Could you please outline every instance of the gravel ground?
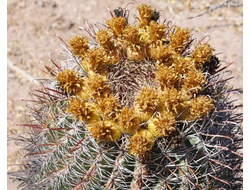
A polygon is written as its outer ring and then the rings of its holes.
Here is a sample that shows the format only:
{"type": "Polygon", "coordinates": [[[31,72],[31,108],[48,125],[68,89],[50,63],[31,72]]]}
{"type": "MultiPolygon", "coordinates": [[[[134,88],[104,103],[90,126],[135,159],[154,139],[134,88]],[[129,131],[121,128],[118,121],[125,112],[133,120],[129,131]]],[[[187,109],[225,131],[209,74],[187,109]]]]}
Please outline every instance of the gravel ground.
{"type": "MultiPolygon", "coordinates": [[[[121,0],[108,0],[104,1],[92,0],[76,0],[72,1],[62,0],[7,0],[7,54],[8,58],[7,65],[7,94],[8,98],[7,103],[7,134],[10,138],[12,132],[20,132],[24,130],[15,124],[25,123],[27,119],[23,117],[22,113],[24,112],[25,104],[21,99],[29,99],[29,91],[37,86],[34,79],[43,78],[42,73],[38,70],[45,65],[50,65],[49,54],[53,57],[60,56],[61,47],[60,42],[55,34],[57,34],[67,42],[72,36],[83,33],[78,27],[85,25],[85,20],[91,24],[98,23],[104,23],[106,18],[110,18],[108,7],[112,10],[120,6],[125,7],[129,2],[133,2],[127,7],[131,12],[131,19],[136,11],[136,6],[142,2],[151,5],[158,10],[161,10],[161,21],[165,18],[178,25],[199,31],[194,33],[194,37],[199,40],[207,36],[223,64],[234,62],[229,68],[235,77],[229,85],[238,88],[243,88],[242,76],[243,72],[243,0],[235,1],[238,5],[230,3],[226,6],[219,6],[226,0],[160,0],[154,1],[146,0],[142,1],[136,0],[127,1],[121,0]],[[190,19],[187,17],[192,17],[205,12],[207,14],[190,19]]],[[[14,171],[18,169],[13,163],[18,163],[21,154],[18,151],[18,147],[10,139],[7,144],[8,151],[7,156],[8,165],[7,171],[14,171]]],[[[12,182],[8,177],[8,190],[12,190],[17,189],[18,182],[12,182]]],[[[242,102],[243,96],[238,94],[237,98],[242,102]]]]}

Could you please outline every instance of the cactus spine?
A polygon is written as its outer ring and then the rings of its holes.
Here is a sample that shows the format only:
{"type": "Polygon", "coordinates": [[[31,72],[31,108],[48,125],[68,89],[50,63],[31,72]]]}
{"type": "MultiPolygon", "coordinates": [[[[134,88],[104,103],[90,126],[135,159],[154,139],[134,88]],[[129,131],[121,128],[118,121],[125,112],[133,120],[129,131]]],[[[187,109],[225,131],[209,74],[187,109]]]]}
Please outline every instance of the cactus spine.
{"type": "Polygon", "coordinates": [[[37,90],[29,107],[30,123],[24,125],[30,127],[29,138],[19,136],[19,142],[27,142],[23,149],[27,154],[21,171],[11,174],[22,181],[20,185],[23,189],[34,190],[40,189],[53,190],[85,189],[89,190],[106,189],[133,190],[142,189],[146,190],[203,189],[240,189],[242,185],[242,156],[240,152],[242,137],[241,126],[242,114],[236,112],[237,107],[229,98],[229,94],[237,90],[228,88],[226,84],[229,79],[223,77],[221,71],[225,68],[220,68],[220,62],[213,52],[215,51],[209,44],[201,41],[195,44],[191,33],[188,29],[177,26],[172,26],[170,22],[159,23],[160,14],[148,5],[142,4],[137,7],[139,16],[134,24],[128,23],[128,11],[121,8],[115,9],[111,14],[111,19],[106,21],[106,26],[97,30],[88,25],[86,30],[89,35],[75,36],[69,42],[64,44],[68,59],[59,64],[52,60],[54,68],[46,67],[46,72],[51,79],[41,80],[41,89],[37,90]]]}

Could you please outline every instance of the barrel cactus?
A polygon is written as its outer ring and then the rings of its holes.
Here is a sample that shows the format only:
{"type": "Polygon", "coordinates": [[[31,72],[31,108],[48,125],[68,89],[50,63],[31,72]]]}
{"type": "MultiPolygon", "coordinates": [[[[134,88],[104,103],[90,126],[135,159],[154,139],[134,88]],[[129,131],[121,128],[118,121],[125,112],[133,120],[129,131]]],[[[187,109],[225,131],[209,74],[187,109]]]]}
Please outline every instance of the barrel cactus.
{"type": "Polygon", "coordinates": [[[22,181],[19,187],[29,190],[75,190],[80,189],[93,190],[130,189],[134,190],[141,189],[147,190],[238,189],[242,189],[242,131],[241,127],[242,113],[237,111],[238,106],[230,98],[230,94],[238,89],[229,88],[227,84],[230,79],[224,77],[224,69],[210,44],[203,39],[195,41],[192,33],[189,29],[174,25],[170,21],[159,22],[160,13],[149,5],[142,4],[137,7],[138,15],[133,23],[129,23],[129,11],[120,7],[110,12],[110,17],[102,27],[97,28],[87,24],[84,35],[72,37],[67,43],[61,39],[67,59],[58,63],[51,59],[53,66],[46,66],[44,71],[50,79],[40,79],[41,88],[36,90],[28,106],[27,114],[30,118],[29,123],[23,125],[29,128],[28,135],[19,135],[17,141],[22,143],[22,148],[26,153],[21,170],[12,174],[17,179],[22,181]]]}

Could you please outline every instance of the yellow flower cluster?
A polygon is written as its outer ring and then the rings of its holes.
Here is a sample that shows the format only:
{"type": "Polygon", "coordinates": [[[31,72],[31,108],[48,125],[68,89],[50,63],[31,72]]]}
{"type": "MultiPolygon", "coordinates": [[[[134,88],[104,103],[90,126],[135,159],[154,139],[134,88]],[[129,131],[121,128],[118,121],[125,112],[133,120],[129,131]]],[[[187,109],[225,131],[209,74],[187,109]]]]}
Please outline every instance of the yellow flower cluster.
{"type": "MultiPolygon", "coordinates": [[[[122,135],[129,135],[129,142],[127,146],[131,155],[138,157],[144,157],[146,153],[151,150],[157,138],[171,137],[176,131],[176,120],[182,120],[193,121],[209,114],[213,107],[213,100],[204,95],[198,95],[198,94],[206,80],[205,76],[202,72],[203,63],[209,60],[214,50],[209,44],[197,44],[191,52],[189,45],[192,43],[192,35],[188,29],[177,26],[174,29],[165,24],[158,23],[154,14],[156,11],[147,5],[143,4],[137,7],[140,16],[134,24],[127,23],[127,19],[121,16],[112,18],[106,21],[107,27],[96,32],[94,38],[99,45],[91,49],[89,45],[90,39],[83,37],[76,36],[69,41],[69,48],[74,56],[79,58],[82,67],[88,76],[82,76],[73,70],[66,69],[58,73],[57,78],[60,88],[71,96],[68,102],[67,112],[71,114],[78,120],[86,123],[87,129],[92,137],[98,141],[109,142],[115,141],[120,139],[122,135]],[[151,84],[135,83],[140,85],[134,90],[133,94],[134,98],[132,103],[122,104],[120,102],[125,101],[114,94],[111,89],[112,84],[109,77],[114,75],[112,68],[123,64],[124,63],[139,65],[149,61],[152,68],[152,80],[151,84]]],[[[131,70],[130,84],[133,79],[131,70]]],[[[132,84],[123,88],[132,88],[132,84]]],[[[125,64],[123,69],[125,72],[127,68],[125,64]]],[[[118,80],[121,76],[117,76],[118,80]]]]}

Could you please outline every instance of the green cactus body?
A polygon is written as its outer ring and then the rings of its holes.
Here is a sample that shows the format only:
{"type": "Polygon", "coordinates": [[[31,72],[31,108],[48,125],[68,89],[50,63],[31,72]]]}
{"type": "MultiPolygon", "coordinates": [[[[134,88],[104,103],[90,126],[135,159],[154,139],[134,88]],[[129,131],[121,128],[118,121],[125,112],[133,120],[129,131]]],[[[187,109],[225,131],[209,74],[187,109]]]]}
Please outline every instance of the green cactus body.
{"type": "Polygon", "coordinates": [[[219,60],[213,53],[214,49],[207,43],[199,42],[195,45],[189,30],[178,26],[171,26],[170,22],[159,23],[159,12],[146,5],[142,4],[137,7],[140,15],[134,24],[128,24],[127,11],[120,8],[116,9],[104,28],[97,30],[88,25],[89,37],[84,36],[76,36],[64,45],[68,55],[68,60],[59,64],[53,61],[54,69],[46,66],[47,72],[53,79],[41,81],[41,87],[29,105],[30,123],[25,125],[30,127],[29,138],[19,137],[19,142],[27,142],[23,149],[27,153],[21,171],[12,174],[18,179],[24,182],[19,185],[24,189],[31,190],[43,189],[50,190],[76,190],[80,189],[93,190],[107,190],[114,189],[119,190],[132,189],[157,190],[226,189],[242,189],[242,156],[239,152],[242,140],[242,133],[240,125],[243,114],[235,112],[237,108],[229,98],[229,93],[237,91],[226,86],[228,79],[224,79],[219,60]]]}

